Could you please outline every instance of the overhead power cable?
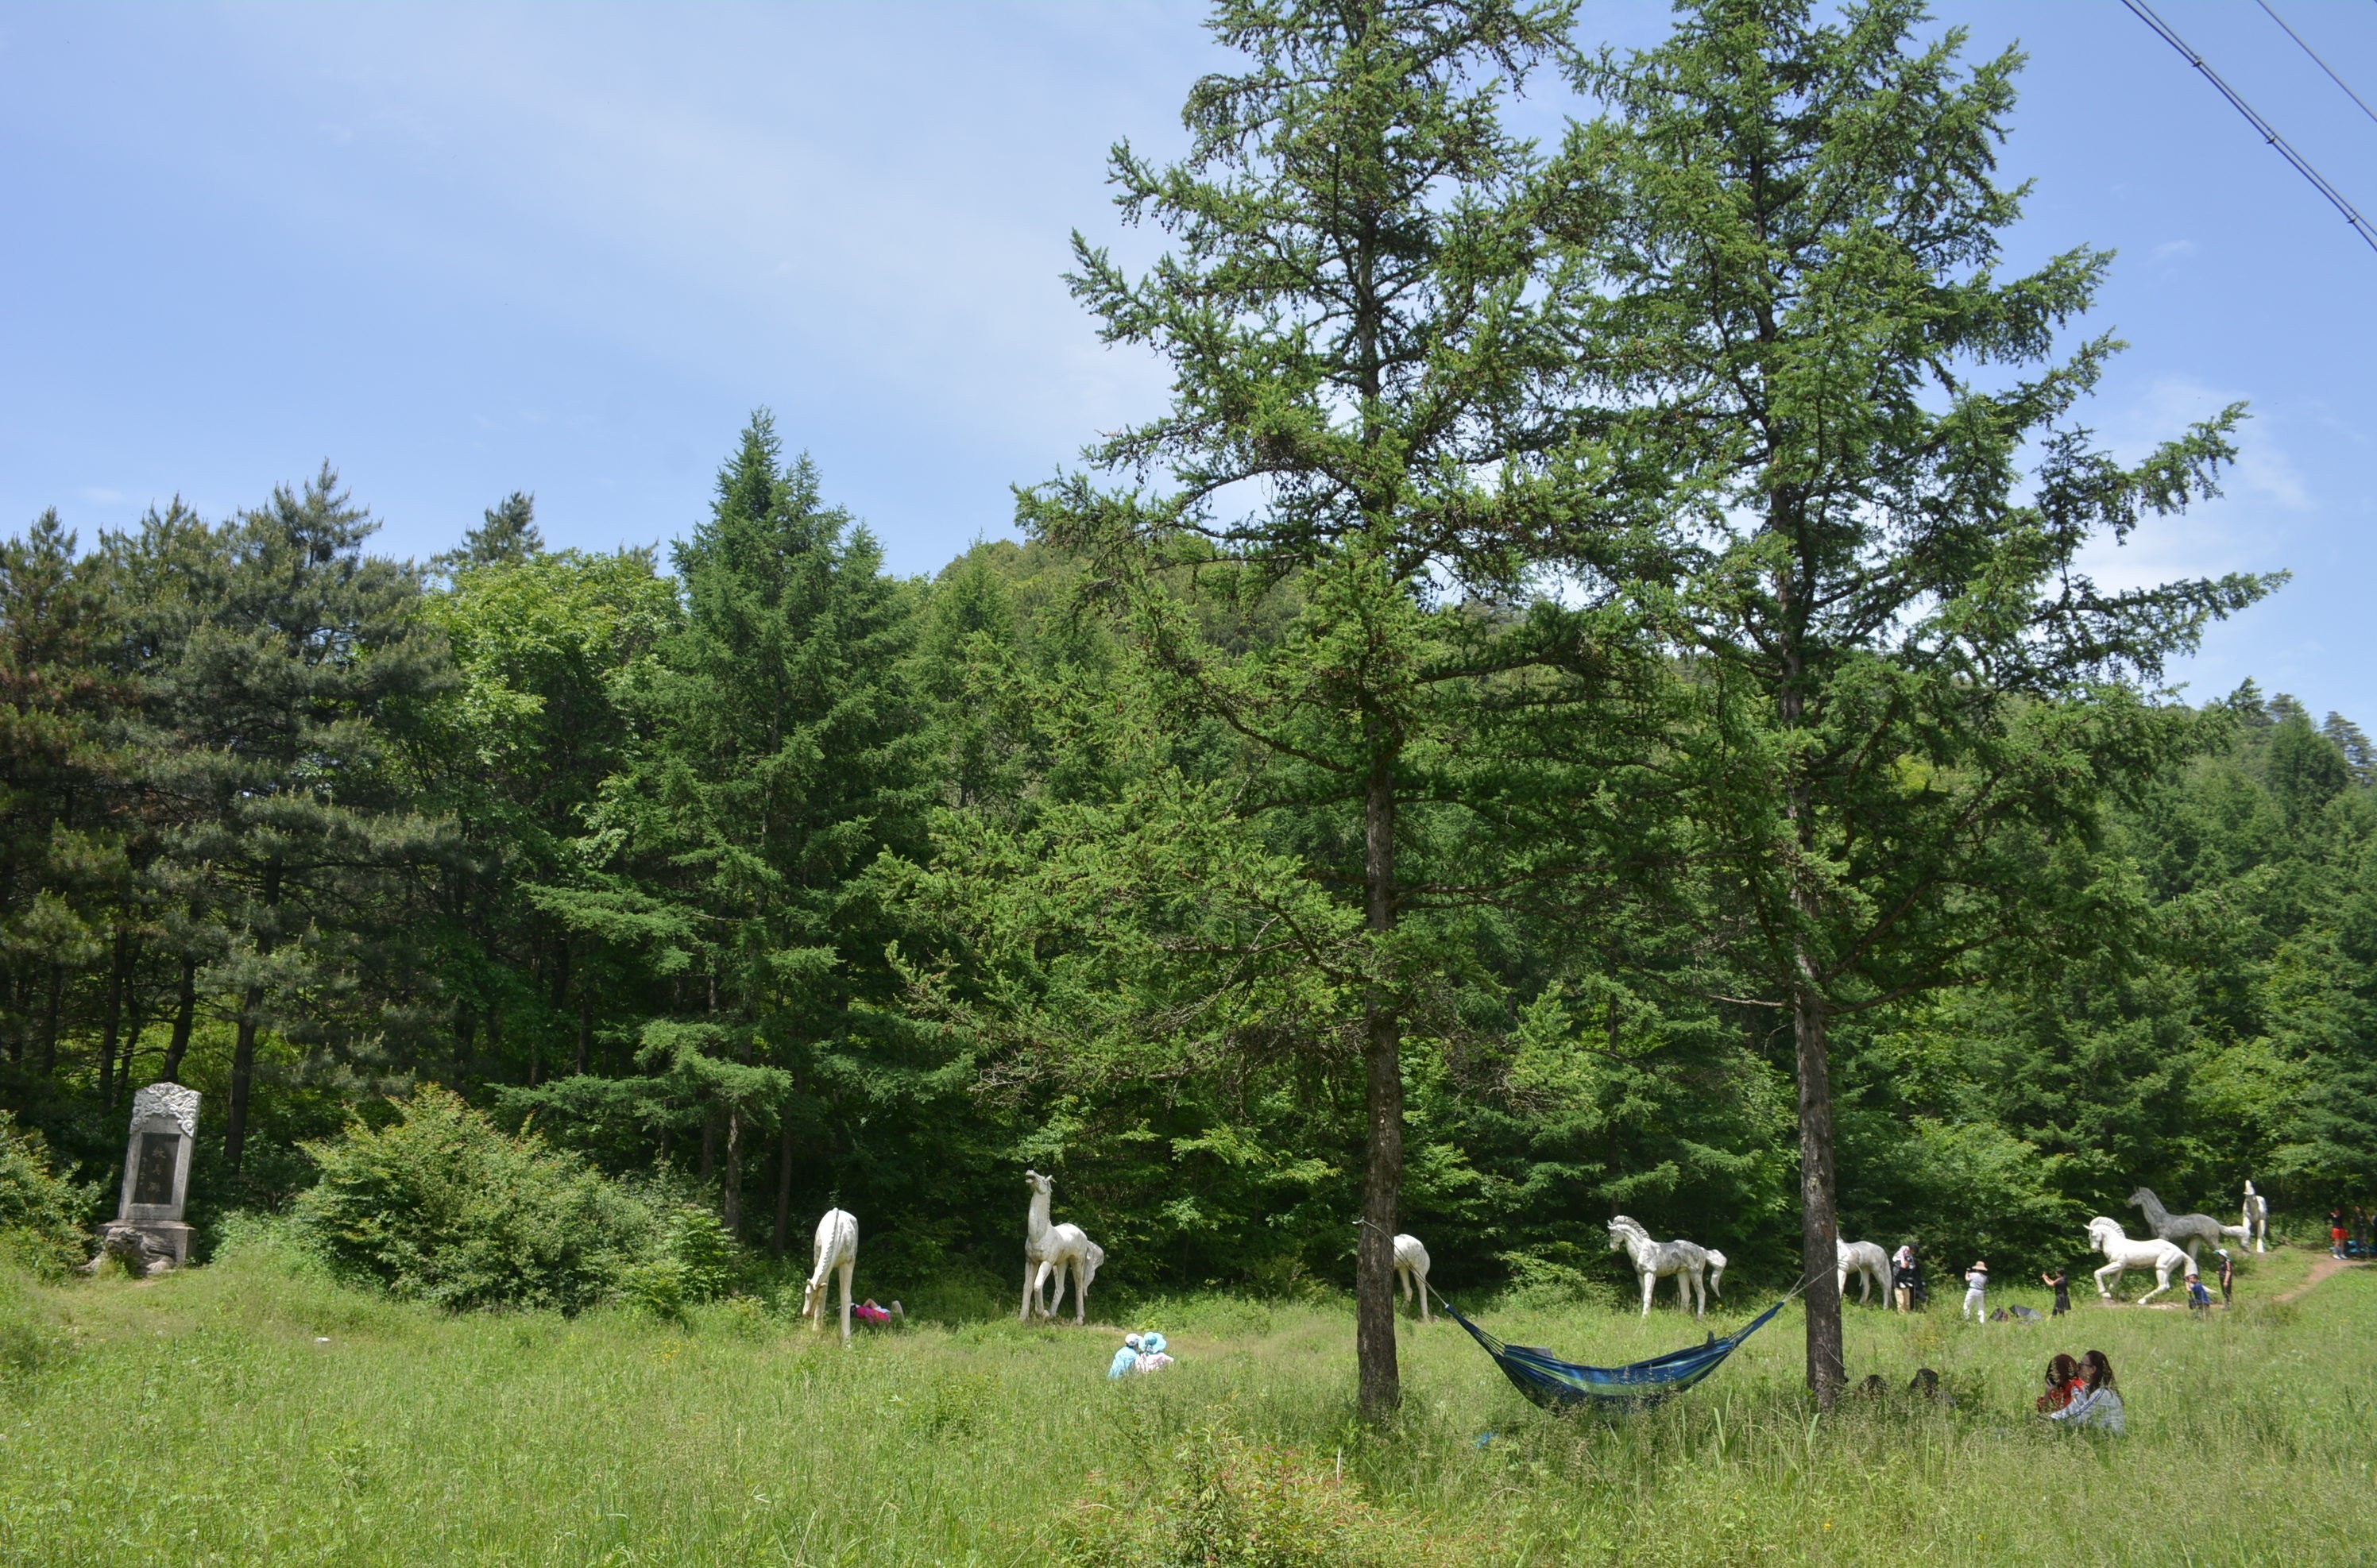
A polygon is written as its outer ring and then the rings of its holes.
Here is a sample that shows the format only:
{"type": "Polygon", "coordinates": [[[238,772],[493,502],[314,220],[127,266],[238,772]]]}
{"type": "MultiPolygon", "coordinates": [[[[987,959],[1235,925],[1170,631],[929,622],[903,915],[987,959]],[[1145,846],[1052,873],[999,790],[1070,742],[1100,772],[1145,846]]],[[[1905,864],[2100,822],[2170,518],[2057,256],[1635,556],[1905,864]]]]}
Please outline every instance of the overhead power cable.
{"type": "Polygon", "coordinates": [[[2261,7],[2335,84],[2373,122],[2377,122],[2377,113],[2303,38],[2264,0],[2256,0],[2261,7]]]}
{"type": "Polygon", "coordinates": [[[2377,252],[2377,229],[2256,111],[2142,0],[2121,0],[2125,6],[2187,59],[2290,165],[2316,188],[2346,219],[2356,233],[2373,250],[2377,252]]]}

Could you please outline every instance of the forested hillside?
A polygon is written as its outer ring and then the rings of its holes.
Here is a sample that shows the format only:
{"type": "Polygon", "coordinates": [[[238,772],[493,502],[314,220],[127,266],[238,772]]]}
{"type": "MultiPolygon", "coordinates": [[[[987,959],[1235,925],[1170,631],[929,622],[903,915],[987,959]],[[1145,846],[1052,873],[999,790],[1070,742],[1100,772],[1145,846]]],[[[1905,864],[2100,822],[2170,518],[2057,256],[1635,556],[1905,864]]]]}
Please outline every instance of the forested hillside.
{"type": "MultiPolygon", "coordinates": [[[[981,544],[927,583],[888,576],[865,529],[826,505],[806,465],[785,465],[757,421],[664,575],[650,552],[545,552],[518,496],[432,568],[371,555],[367,525],[328,476],[218,525],[168,511],[83,554],[52,517],[5,546],[8,1103],[95,1178],[113,1171],[130,1086],[173,1075],[209,1096],[197,1192],[209,1207],[282,1200],[308,1176],[296,1145],[417,1081],[436,1081],[619,1169],[671,1162],[702,1178],[753,1246],[774,1246],[835,1194],[871,1219],[870,1241],[930,1267],[973,1253],[1010,1273],[1022,1164],[1054,1166],[1125,1279],[1278,1284],[1345,1275],[1359,1154],[1359,1057],[1278,1020],[1235,1047],[1164,1028],[1165,951],[1151,938],[1144,1013],[1106,993],[1071,998],[1066,957],[1000,940],[998,914],[953,883],[1031,885],[1040,821],[1117,810],[1169,739],[1117,629],[1081,603],[1079,565],[1042,545],[981,544]]],[[[2140,1181],[2220,1208],[2246,1174],[2303,1210],[2377,1183],[2377,756],[2354,725],[2252,687],[2184,715],[2192,754],[2136,780],[2086,854],[2092,940],[2055,968],[1999,977],[1860,1021],[1838,1057],[1844,1230],[2047,1258],[2140,1181]]],[[[1613,1206],[1723,1246],[1752,1273],[1787,1274],[1794,1244],[1790,1038],[1769,1018],[1596,960],[1626,924],[1519,909],[1477,921],[1468,993],[1409,1063],[1408,1225],[1430,1232],[1447,1279],[1559,1278],[1599,1263],[1613,1206]]],[[[1116,899],[1162,896],[1162,864],[1078,868],[1116,899]]]]}
{"type": "Polygon", "coordinates": [[[95,539],[48,514],[0,550],[0,1008],[6,1105],[111,1196],[130,1088],[170,1076],[207,1095],[193,1218],[286,1203],[313,1175],[304,1146],[431,1082],[615,1171],[677,1171],[751,1248],[798,1251],[829,1201],[859,1213],[878,1276],[1015,1279],[1026,1164],[1048,1170],[1125,1285],[1350,1283],[1364,1208],[1426,1236],[1446,1289],[1614,1279],[1603,1222],[1618,1210],[1725,1250],[1746,1280],[1798,1277],[1803,1128],[1828,1115],[1843,1233],[2021,1269],[2075,1256],[2084,1222],[2147,1183],[2175,1206],[2231,1212],[2249,1176],[2286,1216],[2377,1194],[2377,750],[2351,721],[2252,686],[2184,707],[2159,686],[2165,660],[2273,585],[2233,581],[2098,598],[2072,564],[2091,533],[2126,532],[2210,491],[2235,415],[2120,467],[2068,418],[2110,346],[2050,351],[2109,260],[2076,250],[2025,280],[1988,276],[2015,198],[1988,183],[2013,63],[1959,67],[1888,6],[1845,36],[1790,6],[1703,7],[1657,58],[1571,61],[1560,8],[1386,6],[1361,38],[1222,7],[1249,76],[1191,99],[1195,150],[1175,170],[1117,157],[1127,216],[1163,222],[1183,258],[1141,279],[1084,245],[1075,286],[1108,337],[1168,355],[1177,403],[1022,499],[1025,542],[985,541],[925,580],[888,574],[878,541],[763,412],[731,441],[707,515],[651,520],[666,552],[547,550],[524,493],[425,564],[375,554],[371,518],[328,470],[224,518],[172,505],[95,539]],[[1503,139],[1492,117],[1519,69],[1566,61],[1610,112],[1554,150],[1503,139]],[[1700,184],[1707,148],[1798,169],[1748,266],[1700,184]],[[1822,96],[1812,79],[1891,113],[1719,113],[1694,93],[1822,96]],[[1320,144],[1368,156],[1379,193],[1352,201],[1313,174],[1320,144]],[[1804,372],[1852,356],[1856,391],[1804,372]],[[1331,246],[1388,234],[1358,266],[1331,246]]]}

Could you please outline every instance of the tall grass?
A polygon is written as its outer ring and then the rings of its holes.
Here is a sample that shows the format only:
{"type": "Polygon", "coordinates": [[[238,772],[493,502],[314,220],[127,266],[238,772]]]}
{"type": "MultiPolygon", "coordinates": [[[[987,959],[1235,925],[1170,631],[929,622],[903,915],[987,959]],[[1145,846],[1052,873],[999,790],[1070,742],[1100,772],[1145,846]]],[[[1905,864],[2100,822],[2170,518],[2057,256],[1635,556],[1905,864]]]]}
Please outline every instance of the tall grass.
{"type": "MultiPolygon", "coordinates": [[[[1157,1379],[1105,1382],[1115,1334],[983,1320],[863,1336],[847,1351],[749,1301],[701,1308],[681,1327],[619,1313],[447,1316],[339,1287],[261,1236],[233,1245],[211,1266],[149,1283],[11,1284],[0,1295],[0,1557],[26,1562],[985,1563],[1287,1562],[2333,1562],[2377,1558],[2370,1461],[2377,1452],[2377,1271],[2347,1273],[2291,1306],[2269,1300],[2303,1277],[2311,1253],[2254,1259],[2228,1315],[2085,1306],[2061,1324],[1964,1326],[1940,1310],[1912,1321],[1850,1307],[1850,1363],[1902,1390],[1917,1364],[1940,1369],[1959,1398],[1953,1411],[1899,1395],[1814,1419],[1799,1392],[1797,1309],[1751,1340],[1707,1385],[1661,1409],[1622,1419],[1553,1419],[1526,1405],[1454,1325],[1406,1327],[1406,1411],[1389,1431],[1351,1419],[1350,1315],[1341,1303],[1268,1305],[1212,1296],[1143,1304],[1135,1320],[1165,1328],[1181,1364],[1157,1379]],[[2118,1443],[2041,1428],[2029,1415],[2040,1365],[2054,1349],[2106,1349],[2128,1394],[2132,1435],[2118,1443]]],[[[1673,1348],[1699,1336],[1667,1306],[1645,1323],[1601,1305],[1499,1305],[1497,1332],[1607,1363],[1673,1348]]]]}

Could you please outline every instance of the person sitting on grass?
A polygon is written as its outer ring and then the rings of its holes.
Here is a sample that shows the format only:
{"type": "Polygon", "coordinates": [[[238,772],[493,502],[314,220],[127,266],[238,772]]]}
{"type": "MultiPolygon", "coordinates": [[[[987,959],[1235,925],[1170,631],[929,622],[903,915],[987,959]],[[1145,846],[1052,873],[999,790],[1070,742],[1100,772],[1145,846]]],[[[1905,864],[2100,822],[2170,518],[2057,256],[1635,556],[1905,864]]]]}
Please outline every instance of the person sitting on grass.
{"type": "Polygon", "coordinates": [[[1929,1366],[1917,1370],[1910,1383],[1909,1391],[1917,1396],[1936,1403],[1944,1408],[1953,1409],[1957,1408],[1957,1399],[1943,1386],[1939,1373],[1929,1366]]]}
{"type": "Polygon", "coordinates": [[[1127,1374],[1153,1372],[1174,1364],[1174,1359],[1165,1353],[1167,1342],[1160,1332],[1149,1331],[1128,1335],[1111,1360],[1107,1375],[1110,1380],[1121,1378],[1127,1374]]]}
{"type": "Polygon", "coordinates": [[[2045,1389],[2034,1403],[2038,1413],[2050,1415],[2066,1408],[2073,1396],[2084,1388],[2084,1380],[2078,1364],[2068,1353],[2058,1352],[2049,1362],[2044,1376],[2045,1389]]]}
{"type": "Polygon", "coordinates": [[[2192,1313],[2199,1315],[2207,1313],[2212,1302],[2209,1291],[2201,1280],[2199,1274],[2192,1270],[2186,1275],[2186,1284],[2192,1313]]]}
{"type": "Polygon", "coordinates": [[[2084,1384],[2062,1409],[2049,1412],[2047,1419],[2076,1428],[2089,1428],[2120,1436],[2125,1432],[2125,1411],[2109,1363],[2101,1349],[2086,1351],[2080,1362],[2084,1384]]]}

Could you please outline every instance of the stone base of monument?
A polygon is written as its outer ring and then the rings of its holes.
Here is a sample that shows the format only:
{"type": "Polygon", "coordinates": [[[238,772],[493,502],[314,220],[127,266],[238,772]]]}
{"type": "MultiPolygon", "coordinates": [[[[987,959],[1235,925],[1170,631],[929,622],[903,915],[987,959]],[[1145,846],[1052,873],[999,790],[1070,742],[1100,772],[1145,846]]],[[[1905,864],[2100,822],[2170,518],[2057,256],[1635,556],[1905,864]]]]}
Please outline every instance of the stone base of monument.
{"type": "Polygon", "coordinates": [[[130,1273],[149,1277],[186,1264],[192,1227],[181,1221],[109,1221],[101,1230],[100,1252],[84,1269],[93,1273],[110,1254],[122,1259],[130,1273]]]}

